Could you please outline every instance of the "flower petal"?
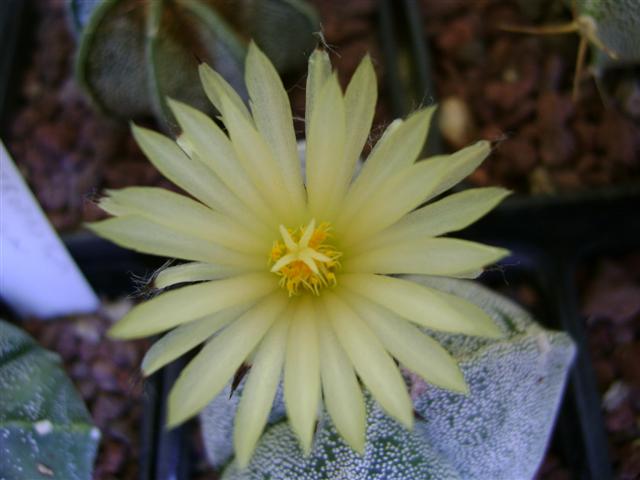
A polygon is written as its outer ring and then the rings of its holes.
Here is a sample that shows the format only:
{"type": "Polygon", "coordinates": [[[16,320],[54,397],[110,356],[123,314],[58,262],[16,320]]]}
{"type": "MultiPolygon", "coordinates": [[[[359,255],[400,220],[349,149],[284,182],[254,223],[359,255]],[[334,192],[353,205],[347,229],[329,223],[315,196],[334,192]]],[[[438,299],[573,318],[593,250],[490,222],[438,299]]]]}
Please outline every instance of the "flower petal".
{"type": "Polygon", "coordinates": [[[259,347],[245,383],[235,418],[234,438],[233,438],[236,457],[241,469],[245,467],[249,462],[251,455],[267,421],[281,376],[286,344],[289,321],[289,317],[281,317],[269,330],[259,347]]]}
{"type": "Polygon", "coordinates": [[[439,165],[446,164],[445,174],[442,178],[437,188],[430,193],[428,200],[446,191],[458,183],[473,172],[484,160],[491,152],[491,145],[489,141],[481,140],[476,143],[454,153],[449,155],[440,155],[429,158],[426,160],[439,165]]]}
{"type": "Polygon", "coordinates": [[[294,203],[294,199],[290,198],[286,189],[282,169],[274,157],[268,145],[255,127],[242,116],[234,105],[228,99],[222,98],[223,111],[223,120],[229,132],[237,158],[245,171],[269,206],[274,209],[276,214],[284,223],[294,225],[300,222],[305,205],[294,203]]]}
{"type": "Polygon", "coordinates": [[[335,176],[340,170],[344,162],[346,135],[346,123],[344,99],[335,73],[326,82],[318,94],[312,115],[306,149],[306,182],[310,212],[312,216],[323,220],[330,216],[335,205],[332,196],[335,185],[335,176]]]}
{"type": "Polygon", "coordinates": [[[474,279],[480,276],[484,271],[483,269],[478,269],[474,270],[471,270],[447,275],[453,278],[468,279],[474,279]]]}
{"type": "Polygon", "coordinates": [[[244,116],[247,121],[251,122],[252,118],[244,102],[233,87],[217,72],[205,63],[201,63],[198,69],[202,85],[206,95],[214,106],[219,112],[223,112],[222,98],[226,97],[234,104],[240,114],[244,116]]]}
{"type": "Polygon", "coordinates": [[[490,317],[480,308],[456,296],[438,291],[406,280],[384,276],[368,274],[342,274],[340,278],[341,286],[361,295],[373,302],[385,307],[406,319],[428,328],[441,331],[494,338],[499,338],[504,335],[490,317]]]}
{"type": "Polygon", "coordinates": [[[384,246],[388,246],[403,240],[415,240],[433,237],[463,229],[489,212],[509,194],[508,190],[496,187],[470,189],[450,195],[440,200],[425,206],[409,214],[398,222],[360,245],[358,250],[361,252],[384,246]]]}
{"type": "Polygon", "coordinates": [[[287,341],[286,356],[284,372],[284,395],[286,408],[291,426],[299,440],[305,455],[310,452],[314,428],[316,422],[320,397],[320,380],[318,342],[316,327],[317,314],[309,296],[305,295],[298,299],[296,309],[292,317],[287,341]]]}
{"type": "Polygon", "coordinates": [[[408,428],[413,428],[413,408],[403,379],[397,367],[382,345],[380,341],[363,320],[336,295],[330,292],[324,291],[322,297],[328,313],[328,317],[340,343],[354,366],[356,371],[366,386],[385,411],[408,428]]]}
{"type": "Polygon", "coordinates": [[[245,271],[258,269],[264,262],[265,257],[236,252],[199,238],[181,232],[138,215],[128,215],[128,216],[112,218],[86,225],[89,229],[121,246],[145,253],[167,257],[215,263],[238,268],[245,271]]]}
{"type": "Polygon", "coordinates": [[[311,123],[311,116],[317,101],[318,94],[331,75],[331,63],[327,52],[323,50],[317,49],[309,56],[308,67],[308,71],[306,85],[305,125],[306,130],[305,137],[309,139],[309,127],[311,123]]]}
{"type": "Polygon", "coordinates": [[[255,123],[259,131],[271,148],[274,157],[279,164],[284,176],[284,182],[291,200],[295,204],[302,205],[306,199],[302,179],[300,161],[298,153],[289,98],[278,73],[272,64],[262,51],[252,41],[249,46],[246,63],[245,79],[251,100],[251,109],[255,123]]]}
{"type": "Polygon", "coordinates": [[[181,373],[170,392],[168,399],[168,419],[167,423],[169,428],[176,426],[199,412],[222,390],[230,378],[260,341],[287,305],[287,297],[278,291],[249,310],[211,340],[181,373]]]}
{"type": "Polygon", "coordinates": [[[157,272],[154,281],[154,287],[158,289],[162,289],[182,283],[188,283],[215,280],[225,278],[231,276],[237,275],[242,272],[235,268],[214,264],[199,262],[191,262],[164,268],[157,272]]]}
{"type": "Polygon", "coordinates": [[[429,107],[416,112],[405,121],[395,121],[387,129],[385,133],[375,146],[365,163],[360,173],[351,186],[344,202],[344,206],[336,226],[341,231],[352,220],[354,215],[366,204],[370,196],[377,191],[389,176],[398,171],[405,169],[413,164],[422,150],[435,108],[429,107]]]}
{"type": "Polygon", "coordinates": [[[377,80],[370,56],[366,55],[360,63],[348,86],[344,97],[346,125],[345,138],[345,149],[344,158],[333,173],[333,191],[327,201],[331,204],[326,209],[331,212],[338,210],[352,180],[357,162],[362,152],[363,147],[369,136],[373,119],[377,97],[377,80]]]}
{"type": "Polygon", "coordinates": [[[244,205],[222,182],[214,173],[200,161],[189,158],[177,144],[168,138],[156,132],[133,125],[132,132],[138,144],[148,158],[164,176],[208,206],[229,216],[236,219],[244,225],[255,228],[256,224],[256,219],[244,205]]]}
{"type": "Polygon", "coordinates": [[[446,389],[468,394],[468,387],[455,359],[436,341],[422,332],[416,327],[385,308],[371,302],[358,295],[352,294],[345,297],[346,301],[353,307],[360,317],[364,319],[386,348],[399,362],[412,371],[418,374],[428,382],[446,389]]]}
{"type": "Polygon", "coordinates": [[[344,98],[345,102],[346,122],[347,134],[346,132],[345,161],[346,171],[348,175],[347,184],[350,179],[357,161],[369,136],[374,115],[377,98],[377,79],[370,56],[367,54],[360,63],[347,87],[344,98]]]}
{"type": "Polygon", "coordinates": [[[323,393],[326,407],[338,431],[351,447],[360,454],[364,454],[366,419],[365,405],[361,389],[350,360],[338,342],[331,326],[325,318],[318,322],[320,345],[320,367],[323,393]]]}
{"type": "Polygon", "coordinates": [[[264,219],[273,223],[274,219],[271,211],[264,205],[264,201],[239,163],[230,140],[212,119],[203,113],[186,104],[173,100],[169,100],[169,105],[183,131],[183,135],[197,154],[197,158],[204,162],[241,201],[257,214],[257,218],[264,219]]]}
{"type": "Polygon", "coordinates": [[[509,254],[507,250],[469,241],[447,238],[424,238],[426,239],[401,241],[384,247],[367,251],[343,262],[343,271],[348,272],[390,274],[415,274],[455,276],[465,272],[474,271],[493,263],[509,254]]]}
{"type": "Polygon", "coordinates": [[[344,243],[344,249],[365,239],[398,221],[401,217],[456,183],[469,174],[483,161],[490,151],[490,142],[482,141],[475,145],[450,155],[437,156],[415,164],[389,177],[371,197],[366,204],[343,230],[343,235],[341,239],[344,243]]]}
{"type": "Polygon", "coordinates": [[[239,275],[228,279],[214,281],[183,287],[179,289],[164,293],[150,300],[135,307],[110,329],[109,333],[110,337],[127,339],[143,337],[164,331],[176,326],[228,308],[254,301],[277,289],[278,285],[272,274],[267,273],[239,275]]]}
{"type": "Polygon", "coordinates": [[[128,215],[140,215],[156,223],[163,225],[191,236],[210,241],[234,250],[253,253],[262,253],[269,250],[269,240],[260,240],[249,230],[225,216],[218,213],[187,197],[162,188],[146,187],[129,187],[124,189],[107,191],[108,196],[102,199],[99,204],[102,209],[115,216],[128,215]]]}
{"type": "Polygon", "coordinates": [[[219,330],[238,318],[251,304],[238,307],[233,307],[188,323],[184,325],[179,326],[154,343],[144,356],[141,367],[146,377],[150,375],[206,340],[219,330]]]}
{"type": "Polygon", "coordinates": [[[336,230],[341,232],[342,249],[348,250],[351,246],[365,242],[375,234],[394,223],[401,217],[421,204],[429,194],[433,190],[438,186],[440,180],[444,175],[443,171],[444,166],[425,161],[413,165],[391,176],[380,186],[379,190],[373,193],[359,211],[353,216],[348,224],[338,223],[336,230]]]}

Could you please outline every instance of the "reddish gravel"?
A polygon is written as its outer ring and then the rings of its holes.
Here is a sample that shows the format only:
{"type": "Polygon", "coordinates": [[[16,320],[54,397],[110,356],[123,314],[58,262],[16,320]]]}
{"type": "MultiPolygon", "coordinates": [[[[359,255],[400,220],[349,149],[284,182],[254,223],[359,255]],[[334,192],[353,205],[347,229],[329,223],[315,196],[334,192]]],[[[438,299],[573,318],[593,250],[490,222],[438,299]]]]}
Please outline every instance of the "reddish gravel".
{"type": "Polygon", "coordinates": [[[609,440],[609,448],[617,478],[623,480],[640,479],[640,375],[640,252],[622,257],[601,259],[581,271],[580,276],[582,286],[582,312],[586,319],[588,331],[588,344],[596,375],[599,389],[603,396],[602,408],[609,440]]]}
{"type": "Polygon", "coordinates": [[[499,142],[493,154],[471,178],[471,182],[479,185],[500,184],[521,192],[542,193],[561,193],[632,182],[640,183],[640,126],[617,110],[605,108],[592,79],[586,78],[581,84],[581,95],[577,104],[572,103],[571,96],[577,44],[576,37],[562,36],[545,37],[504,32],[498,28],[498,24],[537,25],[567,22],[570,18],[568,10],[562,8],[562,2],[543,0],[537,2],[494,0],[421,0],[427,36],[433,48],[434,75],[437,87],[437,94],[443,104],[454,102],[467,108],[465,125],[445,135],[454,149],[481,138],[499,142]]]}

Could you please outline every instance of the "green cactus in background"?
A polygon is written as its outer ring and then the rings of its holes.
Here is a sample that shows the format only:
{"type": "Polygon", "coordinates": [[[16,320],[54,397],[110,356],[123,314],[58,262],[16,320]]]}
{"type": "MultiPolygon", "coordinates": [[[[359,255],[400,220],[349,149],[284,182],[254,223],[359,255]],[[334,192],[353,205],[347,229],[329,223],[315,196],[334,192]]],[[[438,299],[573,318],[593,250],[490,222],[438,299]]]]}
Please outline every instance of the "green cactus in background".
{"type": "Polygon", "coordinates": [[[355,453],[341,440],[326,413],[321,416],[311,456],[304,457],[287,422],[283,421],[285,410],[281,392],[277,394],[269,420],[270,424],[262,438],[247,469],[239,470],[232,460],[231,432],[239,395],[232,394],[229,385],[200,415],[203,437],[209,460],[217,468],[227,465],[223,480],[346,479],[486,479],[505,480],[531,478],[542,460],[558,407],[569,367],[575,352],[574,344],[566,334],[544,330],[520,307],[480,286],[466,281],[412,276],[411,280],[460,296],[482,307],[507,334],[505,338],[495,340],[430,332],[458,359],[470,388],[469,396],[454,393],[426,384],[417,376],[405,371],[418,417],[414,431],[409,432],[387,416],[372,400],[367,400],[368,415],[366,449],[363,457],[355,453]]]}
{"type": "Polygon", "coordinates": [[[584,18],[592,18],[596,27],[596,34],[603,48],[594,48],[590,69],[594,76],[601,96],[606,104],[613,105],[636,120],[640,120],[640,77],[639,73],[640,59],[640,3],[636,0],[577,0],[577,9],[584,18]]]}
{"type": "Polygon", "coordinates": [[[25,332],[0,319],[0,427],[0,478],[4,480],[36,480],[40,479],[89,480],[92,476],[92,470],[100,435],[99,430],[93,425],[89,414],[81,399],[60,365],[60,358],[55,353],[42,349],[25,332]]]}
{"type": "Polygon", "coordinates": [[[594,64],[598,69],[622,65],[637,65],[640,61],[640,3],[636,0],[576,0],[577,11],[580,16],[586,16],[593,19],[595,26],[595,34],[603,49],[596,44],[594,64]]]}
{"type": "Polygon", "coordinates": [[[307,55],[315,46],[314,32],[319,30],[318,18],[313,8],[303,0],[241,0],[230,2],[223,0],[70,0],[69,9],[73,23],[81,32],[76,64],[77,78],[95,105],[103,111],[126,119],[154,115],[166,129],[173,125],[173,118],[166,105],[167,96],[186,102],[199,109],[210,112],[211,107],[200,86],[197,69],[199,63],[205,62],[212,66],[244,96],[243,67],[248,41],[252,38],[258,43],[281,73],[291,71],[305,65],[307,55]]]}

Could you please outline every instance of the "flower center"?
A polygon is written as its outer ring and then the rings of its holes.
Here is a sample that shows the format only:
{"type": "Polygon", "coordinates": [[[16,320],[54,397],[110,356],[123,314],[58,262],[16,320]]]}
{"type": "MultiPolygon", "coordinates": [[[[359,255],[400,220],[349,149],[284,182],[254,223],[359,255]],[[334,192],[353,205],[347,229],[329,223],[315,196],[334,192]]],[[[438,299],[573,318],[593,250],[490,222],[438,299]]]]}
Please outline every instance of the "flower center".
{"type": "Polygon", "coordinates": [[[299,294],[302,289],[306,289],[319,296],[320,289],[330,285],[335,285],[337,281],[335,273],[340,266],[338,259],[342,254],[336,250],[334,246],[326,242],[330,238],[331,225],[326,221],[317,226],[314,218],[306,227],[302,226],[296,229],[288,229],[280,225],[281,240],[276,240],[270,253],[269,260],[272,265],[271,272],[275,273],[281,277],[280,285],[287,290],[290,296],[299,294]]]}

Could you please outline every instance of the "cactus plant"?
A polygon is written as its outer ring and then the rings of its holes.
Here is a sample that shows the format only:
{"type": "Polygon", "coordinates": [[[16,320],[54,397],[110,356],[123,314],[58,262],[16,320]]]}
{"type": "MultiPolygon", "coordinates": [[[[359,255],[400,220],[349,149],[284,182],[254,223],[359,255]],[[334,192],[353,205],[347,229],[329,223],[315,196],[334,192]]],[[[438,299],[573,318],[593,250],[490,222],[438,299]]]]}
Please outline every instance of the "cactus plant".
{"type": "Polygon", "coordinates": [[[242,80],[244,59],[249,38],[253,38],[266,52],[280,72],[290,71],[305,64],[306,56],[312,49],[315,43],[312,33],[320,27],[314,10],[303,0],[243,0],[236,2],[217,0],[158,0],[142,2],[137,0],[71,0],[69,9],[74,25],[82,29],[76,64],[77,78],[95,105],[104,112],[129,119],[153,114],[166,129],[173,125],[173,118],[166,105],[166,96],[179,99],[202,110],[212,111],[198,80],[198,64],[204,61],[211,65],[246,97],[242,80]]]}
{"type": "MultiPolygon", "coordinates": [[[[263,436],[247,469],[239,469],[234,461],[225,470],[224,480],[305,479],[339,478],[344,479],[449,479],[453,478],[506,480],[531,478],[541,461],[559,404],[568,369],[576,349],[567,334],[544,330],[520,307],[482,287],[466,281],[414,276],[412,280],[448,293],[454,293],[483,308],[508,334],[505,338],[493,339],[429,332],[440,340],[458,361],[470,387],[470,394],[466,396],[425,384],[419,377],[405,370],[405,377],[410,385],[415,412],[419,415],[414,432],[406,431],[368,399],[367,441],[364,457],[354,453],[337,435],[328,415],[323,414],[319,422],[311,455],[303,456],[289,427],[282,421],[285,411],[281,396],[277,395],[270,417],[271,425],[263,436]]],[[[232,421],[239,397],[227,388],[200,415],[204,441],[210,461],[217,467],[228,463],[232,454],[231,439],[232,421]]]]}
{"type": "Polygon", "coordinates": [[[423,440],[417,430],[409,431],[390,417],[367,395],[367,439],[364,454],[360,455],[347,446],[341,438],[326,413],[321,417],[315,439],[315,447],[311,454],[305,457],[297,443],[295,435],[285,422],[272,426],[265,434],[256,451],[254,459],[247,469],[239,469],[235,463],[227,467],[222,480],[259,480],[274,479],[320,480],[329,479],[406,480],[455,479],[460,477],[450,463],[442,459],[435,447],[423,440]]]}
{"type": "Polygon", "coordinates": [[[60,359],[57,355],[38,346],[34,340],[21,330],[0,319],[0,431],[0,478],[4,480],[32,480],[56,478],[68,480],[90,480],[100,434],[99,430],[92,424],[90,416],[78,394],[60,366],[60,359]]]}
{"type": "Polygon", "coordinates": [[[630,64],[637,65],[640,61],[640,3],[635,0],[577,0],[577,10],[580,16],[586,16],[593,19],[596,26],[596,34],[604,49],[597,47],[594,64],[598,70],[609,67],[630,64]],[[607,55],[606,51],[612,52],[614,55],[607,55]]]}

